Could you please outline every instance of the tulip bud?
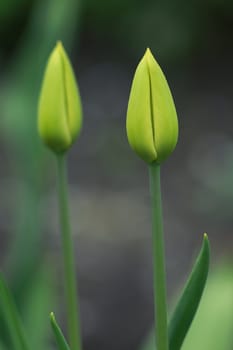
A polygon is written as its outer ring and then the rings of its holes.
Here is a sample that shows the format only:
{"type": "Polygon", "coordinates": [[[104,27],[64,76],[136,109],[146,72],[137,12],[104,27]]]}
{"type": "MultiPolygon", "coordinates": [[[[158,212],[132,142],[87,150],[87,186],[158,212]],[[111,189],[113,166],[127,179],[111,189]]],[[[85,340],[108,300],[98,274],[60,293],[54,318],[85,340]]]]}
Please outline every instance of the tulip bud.
{"type": "Polygon", "coordinates": [[[56,153],[62,153],[69,149],[78,135],[80,131],[82,123],[82,110],[78,87],[76,83],[75,76],[68,57],[61,43],[59,41],[49,57],[43,80],[39,102],[38,121],[39,133],[45,144],[56,153]]]}
{"type": "Polygon", "coordinates": [[[161,69],[149,49],[147,49],[136,70],[132,85],[128,104],[126,128],[128,140],[131,147],[142,159],[148,163],[155,162],[159,164],[170,155],[176,146],[178,135],[178,122],[174,102],[166,79],[161,69]]]}

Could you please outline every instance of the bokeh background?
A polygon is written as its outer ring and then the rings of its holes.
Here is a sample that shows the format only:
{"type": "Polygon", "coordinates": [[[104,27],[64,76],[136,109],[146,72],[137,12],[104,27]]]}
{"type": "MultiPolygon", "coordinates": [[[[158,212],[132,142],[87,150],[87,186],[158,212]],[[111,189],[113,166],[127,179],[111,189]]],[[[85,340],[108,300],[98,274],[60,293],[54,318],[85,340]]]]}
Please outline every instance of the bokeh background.
{"type": "MultiPolygon", "coordinates": [[[[65,318],[60,247],[56,200],[55,163],[53,155],[42,146],[37,134],[37,101],[46,60],[57,40],[61,40],[69,53],[76,72],[83,104],[84,120],[82,134],[69,154],[70,197],[81,305],[81,318],[85,349],[124,350],[139,349],[153,325],[151,237],[150,224],[150,207],[147,166],[130,150],[126,137],[125,124],[128,97],[134,71],[146,48],[150,47],[168,79],[177,108],[180,128],[179,142],[174,153],[162,168],[162,185],[164,209],[169,300],[171,304],[190,270],[204,233],[208,232],[212,248],[212,272],[221,264],[228,273],[214,300],[217,305],[224,295],[233,295],[232,273],[233,233],[233,55],[233,2],[214,0],[201,1],[167,0],[117,0],[86,1],[65,0],[1,0],[0,5],[0,194],[0,217],[1,267],[12,290],[34,349],[42,349],[51,339],[47,313],[54,309],[65,331],[65,318]]],[[[226,317],[232,320],[233,300],[221,308],[231,312],[218,323],[227,325],[226,317]]],[[[8,344],[9,338],[5,328],[1,335],[3,343],[8,344]]],[[[218,337],[218,347],[212,349],[230,350],[233,340],[223,349],[218,337]]],[[[210,319],[216,319],[218,315],[212,315],[209,307],[210,319]]],[[[202,350],[193,339],[194,348],[202,350]]]]}

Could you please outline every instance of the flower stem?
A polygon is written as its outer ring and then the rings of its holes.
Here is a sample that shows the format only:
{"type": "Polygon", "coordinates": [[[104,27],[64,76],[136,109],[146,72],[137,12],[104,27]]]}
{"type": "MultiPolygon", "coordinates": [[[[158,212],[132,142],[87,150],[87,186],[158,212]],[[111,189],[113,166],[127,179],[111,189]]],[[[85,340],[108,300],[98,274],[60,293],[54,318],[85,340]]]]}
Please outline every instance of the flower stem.
{"type": "Polygon", "coordinates": [[[64,266],[64,270],[65,292],[67,311],[68,331],[70,346],[72,350],[81,350],[81,334],[79,317],[78,306],[78,299],[76,278],[75,269],[75,264],[73,246],[72,242],[70,220],[69,215],[68,200],[67,177],[66,160],[65,155],[57,155],[58,184],[59,209],[60,215],[61,233],[63,254],[64,266]]]}
{"type": "Polygon", "coordinates": [[[154,296],[155,318],[155,324],[156,342],[157,350],[168,350],[168,341],[167,318],[166,286],[164,250],[163,224],[162,215],[161,191],[160,180],[160,165],[154,164],[149,165],[150,187],[151,200],[152,210],[152,230],[153,248],[153,252],[154,296]]]}

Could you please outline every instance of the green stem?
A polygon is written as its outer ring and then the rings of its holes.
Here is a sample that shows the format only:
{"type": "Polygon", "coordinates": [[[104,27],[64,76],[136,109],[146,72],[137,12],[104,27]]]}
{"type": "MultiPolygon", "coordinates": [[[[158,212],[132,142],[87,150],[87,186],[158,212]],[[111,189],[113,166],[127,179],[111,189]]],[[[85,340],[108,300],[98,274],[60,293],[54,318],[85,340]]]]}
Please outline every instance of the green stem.
{"type": "Polygon", "coordinates": [[[166,284],[164,250],[163,224],[162,215],[161,191],[160,180],[160,166],[156,164],[150,164],[149,167],[150,183],[150,187],[152,210],[152,227],[153,249],[153,263],[154,285],[154,297],[155,317],[156,325],[155,329],[157,350],[168,350],[168,340],[167,317],[166,289],[166,284]]]}
{"type": "Polygon", "coordinates": [[[67,309],[67,313],[68,329],[70,346],[72,350],[81,350],[81,336],[79,316],[78,309],[78,297],[76,285],[76,281],[75,266],[73,246],[72,242],[70,220],[69,216],[68,199],[67,179],[66,166],[66,160],[65,155],[57,155],[58,181],[58,186],[59,204],[60,216],[61,232],[63,253],[64,265],[65,292],[67,309]]]}

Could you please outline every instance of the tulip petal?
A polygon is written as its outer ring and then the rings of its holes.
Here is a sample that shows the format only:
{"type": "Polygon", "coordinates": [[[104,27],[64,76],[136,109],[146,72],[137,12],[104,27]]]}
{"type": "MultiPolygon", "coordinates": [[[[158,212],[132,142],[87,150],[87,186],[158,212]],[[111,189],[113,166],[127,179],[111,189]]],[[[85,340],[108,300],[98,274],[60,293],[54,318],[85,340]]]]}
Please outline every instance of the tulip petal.
{"type": "Polygon", "coordinates": [[[131,147],[141,158],[150,163],[154,161],[157,156],[154,144],[152,124],[151,115],[150,92],[150,83],[147,64],[143,56],[136,70],[132,85],[128,106],[127,115],[127,119],[126,126],[128,139],[131,147]]]}
{"type": "Polygon", "coordinates": [[[148,48],[145,55],[147,61],[149,76],[150,78],[152,111],[154,139],[155,144],[155,148],[158,156],[156,160],[159,163],[170,155],[174,149],[176,145],[178,137],[178,123],[176,111],[173,99],[168,84],[164,75],[160,67],[154,58],[149,49],[148,48]]]}
{"type": "Polygon", "coordinates": [[[81,130],[82,122],[82,112],[80,96],[78,86],[74,77],[75,77],[73,70],[68,57],[64,49],[63,48],[61,43],[58,43],[58,48],[60,52],[61,57],[63,66],[64,78],[64,82],[66,101],[67,113],[66,117],[67,117],[68,128],[71,136],[73,142],[81,130]]]}
{"type": "Polygon", "coordinates": [[[57,153],[65,152],[72,144],[74,142],[80,131],[82,122],[82,110],[79,92],[72,67],[68,57],[61,43],[59,41],[49,58],[45,72],[39,101],[39,115],[38,122],[39,132],[41,137],[47,146],[57,153]]]}
{"type": "Polygon", "coordinates": [[[158,164],[169,156],[173,151],[176,145],[178,137],[178,122],[174,102],[166,79],[161,69],[154,58],[149,49],[147,49],[136,70],[131,89],[128,106],[127,115],[127,120],[126,124],[128,140],[132,149],[145,161],[148,163],[156,162],[158,164]]]}
{"type": "Polygon", "coordinates": [[[61,151],[70,145],[71,140],[66,117],[66,110],[64,94],[64,85],[62,61],[60,51],[55,48],[55,49],[50,56],[48,62],[43,81],[39,104],[39,131],[45,143],[58,151],[61,151]]]}

